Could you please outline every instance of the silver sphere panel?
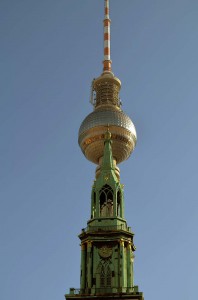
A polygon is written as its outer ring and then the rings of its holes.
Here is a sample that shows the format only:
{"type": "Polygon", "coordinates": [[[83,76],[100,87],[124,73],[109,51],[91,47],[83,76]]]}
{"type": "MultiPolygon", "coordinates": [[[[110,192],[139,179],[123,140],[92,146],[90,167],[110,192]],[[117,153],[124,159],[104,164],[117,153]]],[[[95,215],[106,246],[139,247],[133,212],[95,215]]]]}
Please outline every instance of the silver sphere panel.
{"type": "Polygon", "coordinates": [[[117,164],[125,160],[129,157],[133,150],[135,146],[136,142],[136,131],[134,126],[130,118],[124,113],[120,111],[113,111],[107,110],[105,111],[95,111],[88,115],[83,122],[79,130],[79,143],[80,147],[86,158],[95,163],[98,164],[99,160],[103,155],[104,149],[104,145],[105,133],[107,130],[107,125],[111,133],[112,145],[112,150],[113,156],[116,160],[117,164]]]}
{"type": "Polygon", "coordinates": [[[85,118],[80,127],[79,132],[79,136],[86,131],[94,127],[99,126],[103,126],[114,125],[125,128],[126,129],[131,132],[134,136],[136,136],[136,132],[135,127],[131,120],[125,113],[121,111],[106,110],[104,111],[95,111],[90,114],[85,118]]]}

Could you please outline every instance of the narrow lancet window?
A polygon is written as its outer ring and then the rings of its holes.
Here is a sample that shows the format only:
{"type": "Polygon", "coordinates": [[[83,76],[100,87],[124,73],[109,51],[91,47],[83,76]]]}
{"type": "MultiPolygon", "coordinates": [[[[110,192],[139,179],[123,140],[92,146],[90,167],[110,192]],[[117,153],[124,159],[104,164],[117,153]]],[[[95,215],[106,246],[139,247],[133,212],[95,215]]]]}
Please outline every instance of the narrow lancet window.
{"type": "Polygon", "coordinates": [[[100,216],[103,217],[109,217],[113,216],[113,192],[112,188],[108,185],[106,185],[101,189],[100,194],[100,216]]]}
{"type": "Polygon", "coordinates": [[[96,212],[96,194],[94,191],[93,196],[93,203],[92,214],[92,218],[95,218],[96,212]]]}
{"type": "Polygon", "coordinates": [[[105,287],[105,269],[103,265],[102,265],[101,269],[100,280],[100,287],[103,288],[105,287]]]}
{"type": "Polygon", "coordinates": [[[121,217],[121,193],[119,190],[117,193],[117,216],[120,217],[121,217]]]}
{"type": "Polygon", "coordinates": [[[111,287],[111,282],[112,274],[109,264],[107,267],[106,279],[106,283],[107,287],[111,287]]]}

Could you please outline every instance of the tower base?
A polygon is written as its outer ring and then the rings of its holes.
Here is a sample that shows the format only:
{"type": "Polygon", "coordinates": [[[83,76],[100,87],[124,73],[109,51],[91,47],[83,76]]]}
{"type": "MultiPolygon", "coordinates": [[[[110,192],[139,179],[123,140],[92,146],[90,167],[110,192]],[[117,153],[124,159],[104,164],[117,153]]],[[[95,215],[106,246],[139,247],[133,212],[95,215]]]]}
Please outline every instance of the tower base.
{"type": "Polygon", "coordinates": [[[108,288],[100,289],[92,291],[89,291],[82,293],[82,291],[71,288],[70,290],[70,294],[66,294],[65,297],[66,300],[112,300],[110,299],[119,300],[126,300],[124,299],[131,300],[144,300],[144,298],[143,293],[138,291],[138,286],[134,286],[133,291],[131,292],[126,290],[126,288],[120,288],[119,291],[116,287],[115,289],[111,288],[110,289],[108,293],[108,288]]]}

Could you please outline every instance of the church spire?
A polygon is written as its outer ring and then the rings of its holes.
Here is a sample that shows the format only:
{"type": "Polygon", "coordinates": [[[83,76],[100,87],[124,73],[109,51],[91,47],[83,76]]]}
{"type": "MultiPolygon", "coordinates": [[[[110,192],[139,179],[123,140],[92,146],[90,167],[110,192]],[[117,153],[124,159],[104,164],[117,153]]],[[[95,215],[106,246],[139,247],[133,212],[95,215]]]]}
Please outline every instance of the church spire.
{"type": "Polygon", "coordinates": [[[109,14],[109,0],[105,0],[105,5],[104,28],[104,52],[103,71],[106,72],[111,72],[111,65],[112,63],[110,55],[110,24],[111,22],[109,14]]]}

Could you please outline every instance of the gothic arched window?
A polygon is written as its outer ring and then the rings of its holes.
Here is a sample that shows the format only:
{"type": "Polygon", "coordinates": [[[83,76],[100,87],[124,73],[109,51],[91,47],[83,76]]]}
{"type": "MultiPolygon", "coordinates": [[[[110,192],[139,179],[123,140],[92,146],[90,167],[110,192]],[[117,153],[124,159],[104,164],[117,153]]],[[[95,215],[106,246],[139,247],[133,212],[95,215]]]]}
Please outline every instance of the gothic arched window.
{"type": "Polygon", "coordinates": [[[112,285],[112,272],[110,266],[110,261],[108,260],[102,260],[99,265],[100,279],[100,288],[110,288],[112,285]]]}
{"type": "Polygon", "coordinates": [[[120,189],[117,193],[117,216],[121,217],[121,194],[120,189]]]}
{"type": "Polygon", "coordinates": [[[108,185],[104,185],[100,191],[100,197],[99,195],[100,201],[100,216],[103,217],[108,217],[113,216],[113,192],[112,188],[108,185]]]}
{"type": "Polygon", "coordinates": [[[93,219],[95,217],[96,209],[96,194],[94,191],[93,198],[93,210],[92,215],[93,213],[93,219]]]}

